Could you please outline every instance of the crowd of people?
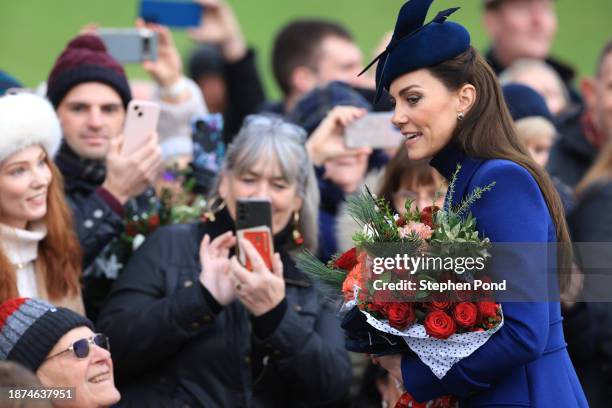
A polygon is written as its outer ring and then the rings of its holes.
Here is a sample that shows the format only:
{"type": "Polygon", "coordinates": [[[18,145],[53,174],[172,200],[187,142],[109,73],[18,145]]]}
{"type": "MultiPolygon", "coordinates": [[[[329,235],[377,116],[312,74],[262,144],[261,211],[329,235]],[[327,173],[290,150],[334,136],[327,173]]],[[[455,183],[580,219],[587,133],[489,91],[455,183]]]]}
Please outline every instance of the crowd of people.
{"type": "MultiPolygon", "coordinates": [[[[554,0],[482,0],[483,21],[490,43],[483,55],[471,47],[438,60],[388,60],[404,69],[393,76],[359,74],[366,62],[351,33],[339,22],[313,18],[290,21],[273,38],[272,69],[283,99],[268,101],[256,63],[256,50],[250,47],[233,10],[225,0],[198,0],[206,9],[200,26],[189,33],[195,43],[191,55],[180,56],[168,27],[137,21],[158,35],[158,59],[142,63],[151,80],[131,80],[90,25],[69,41],[36,91],[23,89],[17,72],[0,72],[0,358],[1,387],[74,387],[75,399],[52,401],[53,406],[104,407],[291,407],[394,407],[408,381],[396,380],[397,367],[346,351],[337,306],[296,265],[296,255],[307,249],[326,263],[337,252],[349,249],[357,226],[347,211],[346,199],[367,187],[402,213],[408,200],[414,206],[442,205],[448,182],[448,146],[427,138],[429,150],[345,146],[345,128],[371,112],[394,112],[393,123],[400,130],[410,122],[436,132],[447,126],[442,112],[449,107],[431,102],[447,89],[460,93],[452,134],[470,156],[495,159],[497,152],[528,169],[535,182],[530,183],[550,212],[543,240],[564,241],[567,236],[579,243],[612,241],[612,77],[612,41],[602,45],[594,76],[577,83],[573,69],[550,54],[558,27],[554,0]],[[212,185],[206,187],[206,209],[196,222],[169,224],[144,233],[144,241],[126,250],[125,238],[132,221],[160,208],[169,173],[198,178],[191,161],[194,147],[192,120],[208,113],[222,114],[225,149],[222,165],[212,185]],[[267,198],[271,204],[275,254],[270,268],[247,240],[243,245],[254,269],[250,272],[235,258],[237,200],[248,197],[267,198]],[[157,130],[132,154],[122,152],[127,105],[133,99],[154,101],[161,107],[157,130]],[[403,73],[435,93],[408,96],[400,86],[410,83],[403,73]],[[486,131],[517,135],[499,144],[485,139],[486,131]]],[[[607,407],[612,397],[612,303],[583,301],[589,290],[592,262],[576,256],[559,304],[545,311],[560,334],[559,350],[567,348],[571,363],[555,359],[557,372],[573,365],[590,407],[607,407]]],[[[479,379],[470,365],[457,381],[472,382],[473,392],[485,394],[489,382],[479,379]]],[[[521,376],[539,379],[540,355],[525,362],[521,376]]],[[[498,218],[499,213],[478,207],[483,223],[498,218]]],[[[381,53],[399,47],[382,32],[381,53]]],[[[509,327],[515,313],[533,314],[533,310],[508,307],[509,327]]],[[[577,389],[565,407],[582,406],[577,389]]],[[[416,363],[404,359],[400,370],[419,369],[416,363]]],[[[569,372],[559,387],[576,387],[569,372]]],[[[599,263],[612,272],[609,251],[599,263]]],[[[526,175],[517,171],[509,177],[508,186],[526,175]]],[[[494,205],[513,206],[506,196],[494,205]]],[[[526,192],[517,187],[515,202],[526,192]]]]}

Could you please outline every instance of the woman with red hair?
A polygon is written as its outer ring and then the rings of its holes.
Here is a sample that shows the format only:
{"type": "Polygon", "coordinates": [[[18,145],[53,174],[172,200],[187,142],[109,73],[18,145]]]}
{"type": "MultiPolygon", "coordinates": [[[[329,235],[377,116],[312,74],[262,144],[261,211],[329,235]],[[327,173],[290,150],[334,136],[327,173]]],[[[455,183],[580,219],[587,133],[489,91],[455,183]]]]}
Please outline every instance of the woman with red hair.
{"type": "Polygon", "coordinates": [[[61,175],[51,160],[51,155],[57,150],[61,137],[60,125],[52,107],[45,99],[28,93],[0,97],[0,302],[17,297],[31,297],[45,299],[58,306],[62,306],[84,314],[80,285],[81,263],[81,251],[73,230],[72,217],[64,197],[61,175]]]}

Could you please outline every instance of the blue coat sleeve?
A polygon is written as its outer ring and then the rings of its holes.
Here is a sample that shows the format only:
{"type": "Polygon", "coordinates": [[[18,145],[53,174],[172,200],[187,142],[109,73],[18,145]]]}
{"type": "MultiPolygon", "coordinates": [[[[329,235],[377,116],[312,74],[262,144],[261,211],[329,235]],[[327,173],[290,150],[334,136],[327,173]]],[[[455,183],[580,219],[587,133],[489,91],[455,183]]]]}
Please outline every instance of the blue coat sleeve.
{"type": "MultiPolygon", "coordinates": [[[[426,365],[415,355],[405,355],[402,360],[402,374],[406,390],[418,400],[423,401],[450,394],[463,397],[486,390],[514,369],[538,358],[544,350],[548,339],[549,317],[548,302],[502,302],[505,324],[479,349],[453,366],[442,379],[438,379],[426,365]]],[[[547,242],[550,216],[546,203],[536,181],[527,170],[511,162],[499,160],[486,161],[477,171],[470,185],[472,189],[477,186],[483,187],[494,181],[496,185],[471,207],[472,213],[476,218],[479,230],[493,242],[547,242]]],[[[532,287],[545,287],[547,282],[546,259],[540,259],[518,249],[506,252],[506,259],[502,261],[493,257],[491,267],[502,276],[512,276],[517,271],[523,271],[530,279],[508,279],[508,286],[515,285],[515,290],[529,294],[532,287]]]]}

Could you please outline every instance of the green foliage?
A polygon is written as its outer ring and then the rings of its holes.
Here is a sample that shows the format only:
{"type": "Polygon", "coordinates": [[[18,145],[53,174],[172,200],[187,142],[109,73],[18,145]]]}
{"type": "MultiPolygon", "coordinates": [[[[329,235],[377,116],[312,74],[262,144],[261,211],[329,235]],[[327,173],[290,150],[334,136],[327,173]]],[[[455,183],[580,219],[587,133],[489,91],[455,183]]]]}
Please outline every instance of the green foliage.
{"type": "Polygon", "coordinates": [[[297,255],[296,258],[296,262],[299,268],[307,275],[314,280],[323,284],[324,290],[329,291],[333,293],[337,293],[341,292],[343,283],[347,275],[347,271],[340,269],[334,268],[322,262],[313,254],[309,251],[305,250],[304,252],[297,255]]]}

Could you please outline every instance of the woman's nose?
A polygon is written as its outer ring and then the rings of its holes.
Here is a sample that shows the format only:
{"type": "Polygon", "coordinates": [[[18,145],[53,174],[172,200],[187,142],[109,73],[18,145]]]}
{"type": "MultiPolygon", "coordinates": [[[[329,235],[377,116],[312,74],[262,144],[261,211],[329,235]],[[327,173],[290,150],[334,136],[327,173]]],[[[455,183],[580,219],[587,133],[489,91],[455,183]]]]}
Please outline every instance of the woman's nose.
{"type": "Polygon", "coordinates": [[[260,198],[271,199],[270,193],[270,189],[267,183],[258,183],[255,189],[250,196],[252,198],[260,198]]]}
{"type": "Polygon", "coordinates": [[[40,188],[48,186],[50,182],[49,172],[44,170],[39,169],[35,169],[33,177],[32,179],[31,186],[34,188],[40,188]]]}
{"type": "Polygon", "coordinates": [[[396,105],[394,109],[393,114],[391,120],[392,124],[400,130],[401,126],[406,124],[408,120],[407,116],[403,113],[401,109],[396,105]]]}

